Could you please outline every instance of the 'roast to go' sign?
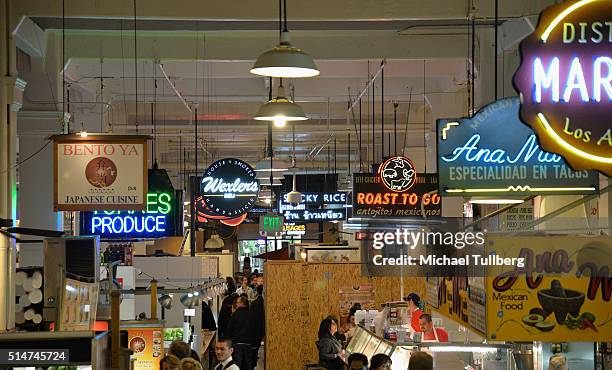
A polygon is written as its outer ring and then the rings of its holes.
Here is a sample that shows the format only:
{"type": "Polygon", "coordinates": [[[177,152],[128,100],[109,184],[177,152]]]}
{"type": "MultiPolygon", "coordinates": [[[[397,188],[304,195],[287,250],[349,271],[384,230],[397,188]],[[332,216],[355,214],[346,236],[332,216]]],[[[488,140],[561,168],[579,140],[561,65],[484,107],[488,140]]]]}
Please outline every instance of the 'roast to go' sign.
{"type": "Polygon", "coordinates": [[[522,120],[534,129],[543,148],[547,151],[562,155],[574,169],[596,169],[608,175],[612,175],[612,126],[610,116],[612,109],[612,17],[612,5],[610,1],[575,0],[561,2],[542,11],[535,32],[521,42],[521,64],[514,76],[514,83],[522,98],[520,114],[522,120]]]}

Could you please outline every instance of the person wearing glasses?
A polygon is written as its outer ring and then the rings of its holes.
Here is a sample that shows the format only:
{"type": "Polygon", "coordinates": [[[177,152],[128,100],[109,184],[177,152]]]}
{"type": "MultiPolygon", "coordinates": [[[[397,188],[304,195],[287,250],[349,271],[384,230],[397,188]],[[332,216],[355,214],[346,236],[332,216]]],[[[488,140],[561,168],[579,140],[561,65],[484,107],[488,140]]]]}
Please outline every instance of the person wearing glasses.
{"type": "Polygon", "coordinates": [[[338,324],[333,318],[327,317],[321,323],[319,328],[317,345],[319,354],[319,366],[320,366],[328,370],[344,370],[344,364],[341,358],[339,357],[342,350],[342,343],[336,339],[335,335],[338,329],[338,324]]]}
{"type": "Polygon", "coordinates": [[[390,357],[385,354],[376,354],[371,358],[370,363],[370,370],[391,370],[392,362],[390,357]]]}

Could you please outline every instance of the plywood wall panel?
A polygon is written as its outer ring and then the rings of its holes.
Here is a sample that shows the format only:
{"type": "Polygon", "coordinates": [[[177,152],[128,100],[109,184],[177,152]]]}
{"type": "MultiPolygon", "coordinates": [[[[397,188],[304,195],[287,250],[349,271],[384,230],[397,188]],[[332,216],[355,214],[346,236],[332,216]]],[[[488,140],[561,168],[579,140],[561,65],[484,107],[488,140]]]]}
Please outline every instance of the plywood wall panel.
{"type": "MultiPolygon", "coordinates": [[[[361,275],[361,265],[357,263],[336,263],[308,264],[290,261],[269,261],[265,263],[266,308],[266,370],[302,370],[307,363],[316,363],[318,359],[316,344],[319,322],[329,314],[339,317],[339,289],[346,286],[371,284],[375,285],[375,300],[377,308],[384,302],[400,299],[399,277],[365,277],[361,275]]],[[[415,292],[424,297],[425,286],[424,279],[404,277],[404,293],[415,292]]]]}

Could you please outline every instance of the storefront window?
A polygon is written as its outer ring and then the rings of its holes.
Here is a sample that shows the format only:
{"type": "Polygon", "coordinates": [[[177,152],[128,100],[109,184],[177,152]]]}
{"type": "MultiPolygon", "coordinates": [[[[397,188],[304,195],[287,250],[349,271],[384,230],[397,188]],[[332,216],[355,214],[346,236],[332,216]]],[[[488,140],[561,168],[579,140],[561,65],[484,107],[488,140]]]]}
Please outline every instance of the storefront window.
{"type": "Polygon", "coordinates": [[[243,271],[245,257],[250,257],[251,271],[257,269],[262,273],[264,260],[252,257],[268,252],[271,252],[282,248],[282,239],[268,239],[260,238],[262,239],[250,240],[241,240],[238,242],[239,250],[239,265],[240,271],[243,271]]]}

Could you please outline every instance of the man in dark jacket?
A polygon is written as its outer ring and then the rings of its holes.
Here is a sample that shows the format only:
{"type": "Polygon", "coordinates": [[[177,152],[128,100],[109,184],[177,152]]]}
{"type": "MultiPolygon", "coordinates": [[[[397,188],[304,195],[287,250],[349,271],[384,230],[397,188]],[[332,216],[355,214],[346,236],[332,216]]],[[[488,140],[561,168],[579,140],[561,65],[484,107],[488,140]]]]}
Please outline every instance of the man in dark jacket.
{"type": "Polygon", "coordinates": [[[234,362],[238,365],[241,370],[254,370],[253,357],[253,348],[256,338],[256,321],[253,314],[249,309],[248,297],[239,296],[235,304],[236,309],[231,317],[226,332],[226,337],[232,339],[234,349],[233,356],[234,362]]]}
{"type": "Polygon", "coordinates": [[[257,297],[250,305],[250,309],[253,314],[256,321],[255,328],[255,339],[253,353],[253,364],[257,364],[258,352],[265,334],[265,315],[263,293],[263,285],[257,285],[257,297]]]}

